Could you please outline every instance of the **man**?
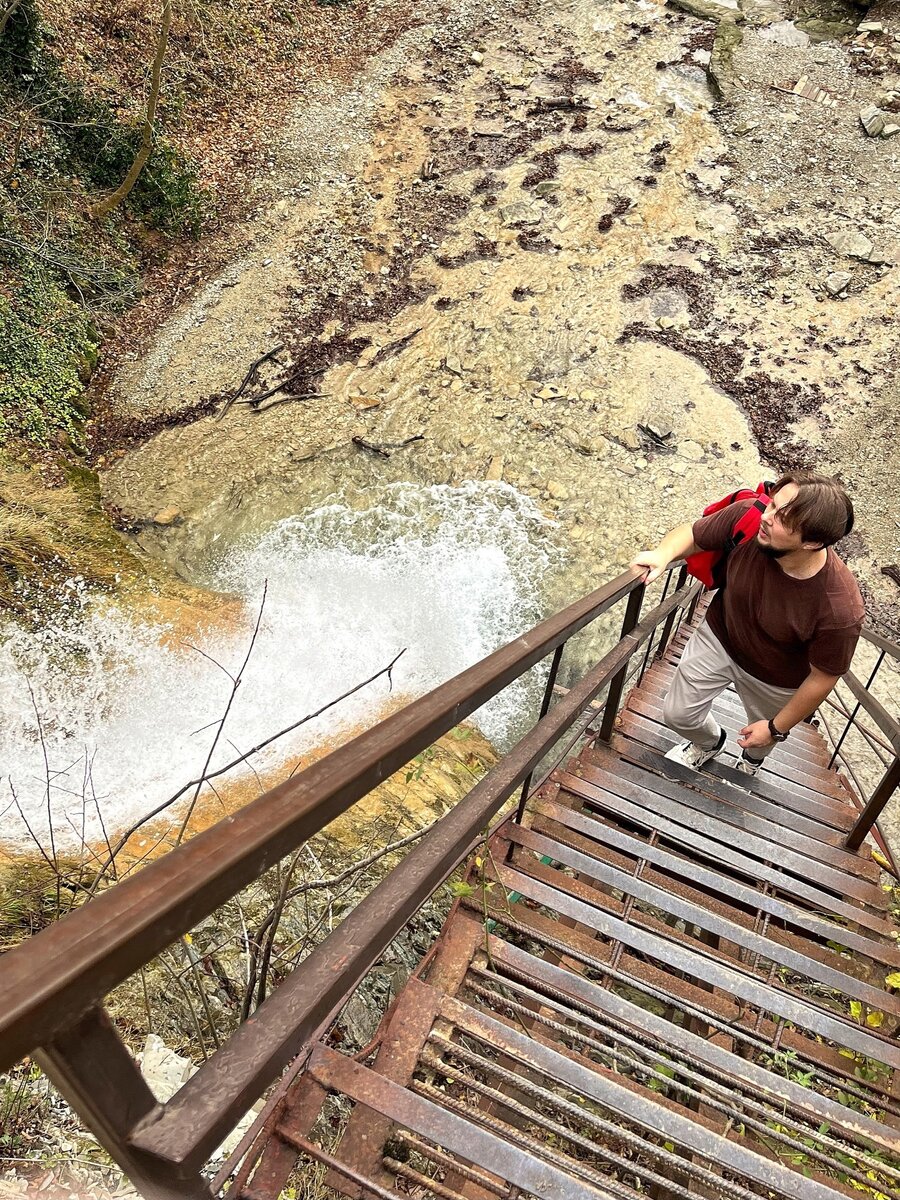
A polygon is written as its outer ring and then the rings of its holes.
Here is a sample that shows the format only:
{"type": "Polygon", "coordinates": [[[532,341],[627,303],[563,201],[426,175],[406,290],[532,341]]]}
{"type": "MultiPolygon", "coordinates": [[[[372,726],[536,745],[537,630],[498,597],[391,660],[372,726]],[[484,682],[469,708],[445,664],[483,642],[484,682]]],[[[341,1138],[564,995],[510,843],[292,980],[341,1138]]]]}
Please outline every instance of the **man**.
{"type": "MultiPolygon", "coordinates": [[[[783,475],[773,487],[756,537],[740,542],[727,558],[724,586],[715,593],[705,619],[692,636],[682,656],[664,706],[664,722],[687,741],[669,751],[665,757],[698,770],[722,752],[727,735],[711,715],[713,700],[733,684],[749,719],[737,739],[743,753],[736,768],[749,776],[757,774],[766,755],[824,701],[851,662],[865,613],[857,581],[831,547],[853,529],[853,504],[837,480],[803,471],[783,475]]],[[[668,533],[656,549],[639,553],[633,565],[649,568],[646,581],[657,579],[668,563],[701,550],[722,550],[736,522],[753,501],[741,501],[668,533]]]]}

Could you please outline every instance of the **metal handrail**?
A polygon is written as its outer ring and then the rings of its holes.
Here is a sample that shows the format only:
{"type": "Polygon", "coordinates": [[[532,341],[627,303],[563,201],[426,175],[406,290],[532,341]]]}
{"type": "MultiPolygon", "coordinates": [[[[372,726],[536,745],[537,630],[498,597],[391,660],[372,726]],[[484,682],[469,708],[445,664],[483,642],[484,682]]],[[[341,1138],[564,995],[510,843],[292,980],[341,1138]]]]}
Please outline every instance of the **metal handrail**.
{"type": "Polygon", "coordinates": [[[373,727],[196,837],[7,953],[0,964],[0,987],[5,1001],[0,1016],[0,1071],[49,1039],[242,888],[322,828],[467,716],[642,584],[643,571],[632,568],[373,727]]]}
{"type": "Polygon", "coordinates": [[[850,773],[860,793],[861,812],[845,841],[847,849],[857,851],[866,837],[875,827],[879,818],[900,784],[900,724],[870,690],[886,655],[900,662],[900,647],[871,629],[863,628],[862,637],[878,648],[880,652],[875,666],[864,685],[851,670],[845,673],[842,680],[853,696],[855,702],[852,713],[844,713],[847,719],[842,732],[837,739],[832,738],[833,751],[829,766],[839,759],[850,773]],[[862,708],[887,740],[887,748],[893,756],[886,761],[875,751],[876,756],[885,767],[884,774],[867,800],[856,773],[841,749],[851,727],[859,730],[865,740],[869,741],[868,733],[857,716],[862,708]]]}

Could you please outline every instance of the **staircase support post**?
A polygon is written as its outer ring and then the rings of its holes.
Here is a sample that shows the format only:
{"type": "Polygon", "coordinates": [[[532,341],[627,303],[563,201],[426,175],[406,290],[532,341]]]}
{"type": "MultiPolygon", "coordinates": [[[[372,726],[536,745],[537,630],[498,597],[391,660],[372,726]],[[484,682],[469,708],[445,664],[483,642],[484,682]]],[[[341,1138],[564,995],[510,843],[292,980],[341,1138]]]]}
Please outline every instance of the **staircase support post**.
{"type": "MultiPolygon", "coordinates": [[[[664,624],[655,656],[658,660],[662,658],[668,645],[672,630],[677,614],[677,610],[673,610],[667,617],[664,624]]],[[[679,571],[675,587],[676,592],[680,590],[685,584],[687,577],[687,570],[686,566],[682,566],[679,571]]]]}
{"type": "MultiPolygon", "coordinates": [[[[558,646],[554,652],[543,697],[538,720],[541,720],[548,714],[559,668],[566,643],[564,642],[558,646]]],[[[523,782],[516,813],[514,819],[516,823],[521,823],[534,773],[533,769],[528,774],[523,782]]],[[[507,857],[508,861],[512,851],[512,844],[510,844],[507,857]]]]}
{"type": "Polygon", "coordinates": [[[846,848],[851,851],[857,851],[881,814],[887,803],[900,785],[900,756],[896,756],[879,783],[846,839],[846,848]]]}
{"type": "MultiPolygon", "coordinates": [[[[598,739],[609,743],[621,700],[628,668],[627,661],[610,682],[605,702],[603,718],[598,739]]],[[[621,632],[620,641],[629,635],[638,624],[646,585],[639,583],[629,596],[621,632]]]]}
{"type": "Polygon", "coordinates": [[[136,1150],[128,1142],[136,1128],[163,1111],[105,1010],[96,1006],[34,1054],[35,1059],[73,1109],[146,1200],[212,1200],[212,1193],[200,1173],[195,1171],[182,1173],[174,1164],[136,1150]]]}

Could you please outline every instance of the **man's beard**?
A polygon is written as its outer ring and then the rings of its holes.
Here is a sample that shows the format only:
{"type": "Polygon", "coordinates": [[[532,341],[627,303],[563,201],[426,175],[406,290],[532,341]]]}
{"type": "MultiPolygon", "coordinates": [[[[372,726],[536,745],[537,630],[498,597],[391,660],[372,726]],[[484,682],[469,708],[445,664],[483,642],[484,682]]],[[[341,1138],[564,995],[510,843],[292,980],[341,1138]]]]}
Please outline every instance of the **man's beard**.
{"type": "Polygon", "coordinates": [[[790,552],[789,549],[778,549],[769,545],[765,545],[758,541],[758,546],[762,553],[771,558],[778,559],[786,555],[790,552]]]}

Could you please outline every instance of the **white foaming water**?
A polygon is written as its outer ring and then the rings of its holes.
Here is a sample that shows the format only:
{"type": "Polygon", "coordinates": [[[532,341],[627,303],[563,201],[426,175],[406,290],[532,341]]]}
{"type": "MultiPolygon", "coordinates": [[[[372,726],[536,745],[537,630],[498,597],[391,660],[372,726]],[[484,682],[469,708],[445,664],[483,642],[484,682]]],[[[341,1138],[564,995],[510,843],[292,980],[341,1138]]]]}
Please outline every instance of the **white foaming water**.
{"type": "MultiPolygon", "coordinates": [[[[108,605],[99,605],[73,584],[71,598],[38,633],[10,626],[0,649],[0,839],[10,845],[34,845],[12,798],[12,789],[37,838],[50,845],[50,813],[56,850],[102,839],[101,815],[110,836],[143,816],[200,774],[228,699],[232,681],[206,654],[235,674],[244,660],[265,585],[267,592],[259,632],[211,765],[213,770],[382,669],[405,647],[393,673],[393,695],[418,696],[526,630],[541,614],[539,581],[561,563],[550,523],[528,499],[505,484],[470,483],[456,488],[391,484],[366,508],[354,509],[340,502],[282,521],[255,542],[234,547],[210,567],[204,583],[245,598],[248,622],[239,633],[210,629],[190,633],[193,648],[175,642],[165,625],[143,623],[108,605]]],[[[251,760],[256,771],[269,770],[290,755],[348,733],[382,709],[391,696],[384,677],[251,760]]],[[[540,685],[530,677],[483,708],[475,718],[488,737],[501,746],[513,735],[524,701],[530,704],[540,685]]]]}

